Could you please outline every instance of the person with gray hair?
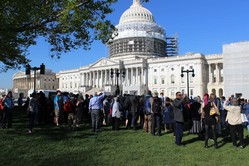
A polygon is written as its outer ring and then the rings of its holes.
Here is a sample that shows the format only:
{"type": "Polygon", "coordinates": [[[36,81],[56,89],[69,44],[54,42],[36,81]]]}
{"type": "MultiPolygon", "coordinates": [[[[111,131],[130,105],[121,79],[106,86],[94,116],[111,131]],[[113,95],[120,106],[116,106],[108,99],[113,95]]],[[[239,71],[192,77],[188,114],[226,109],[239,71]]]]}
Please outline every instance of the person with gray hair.
{"type": "Polygon", "coordinates": [[[99,131],[99,126],[100,116],[100,112],[102,108],[102,100],[103,100],[105,96],[105,92],[104,92],[100,95],[97,94],[97,92],[94,92],[94,96],[90,99],[89,106],[89,110],[91,114],[92,124],[92,131],[94,132],[99,131]]]}
{"type": "Polygon", "coordinates": [[[119,120],[121,116],[121,105],[117,96],[114,97],[114,102],[112,108],[112,130],[118,130],[119,128],[119,120]]]}
{"type": "Polygon", "coordinates": [[[240,141],[240,145],[239,147],[243,149],[245,147],[244,138],[242,122],[241,115],[241,109],[239,105],[238,106],[238,101],[236,98],[232,98],[230,102],[231,105],[227,105],[228,101],[229,103],[229,98],[227,98],[227,99],[224,103],[223,107],[227,110],[227,114],[226,121],[228,122],[230,129],[231,136],[234,148],[235,147],[237,147],[237,134],[238,136],[240,141]]]}

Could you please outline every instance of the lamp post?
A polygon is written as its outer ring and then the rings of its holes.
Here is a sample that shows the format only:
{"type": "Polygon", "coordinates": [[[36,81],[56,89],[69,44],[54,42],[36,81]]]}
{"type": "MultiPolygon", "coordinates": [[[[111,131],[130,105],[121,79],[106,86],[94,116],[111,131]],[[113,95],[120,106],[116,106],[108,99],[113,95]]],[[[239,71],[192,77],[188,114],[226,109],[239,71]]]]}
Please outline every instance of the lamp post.
{"type": "Polygon", "coordinates": [[[27,66],[26,64],[26,75],[30,75],[30,71],[33,70],[34,72],[34,92],[36,92],[36,71],[39,70],[40,70],[40,74],[45,74],[45,65],[43,63],[39,66],[41,67],[32,67],[28,64],[27,66]]]}
{"type": "Polygon", "coordinates": [[[187,73],[187,94],[189,98],[189,73],[192,73],[192,77],[195,77],[194,70],[195,69],[190,70],[186,69],[188,70],[183,70],[182,68],[181,73],[181,77],[184,77],[184,74],[182,73],[187,73]]]}
{"type": "Polygon", "coordinates": [[[111,71],[110,75],[113,80],[114,75],[115,75],[117,79],[116,80],[116,86],[115,95],[119,95],[120,94],[119,81],[119,77],[121,73],[122,77],[123,78],[124,78],[126,73],[125,74],[125,69],[123,68],[120,72],[119,69],[115,69],[115,71],[112,67],[111,70],[111,71]]]}

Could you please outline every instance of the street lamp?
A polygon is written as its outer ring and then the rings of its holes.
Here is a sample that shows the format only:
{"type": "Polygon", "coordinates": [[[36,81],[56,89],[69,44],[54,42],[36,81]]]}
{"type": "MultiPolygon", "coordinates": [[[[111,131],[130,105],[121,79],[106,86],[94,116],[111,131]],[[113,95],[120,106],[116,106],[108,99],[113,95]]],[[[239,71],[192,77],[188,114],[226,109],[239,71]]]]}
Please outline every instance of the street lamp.
{"type": "Polygon", "coordinates": [[[27,66],[26,64],[26,73],[25,71],[26,75],[30,75],[30,71],[33,70],[34,72],[34,92],[36,92],[36,71],[39,70],[40,70],[40,74],[45,74],[45,66],[43,63],[39,66],[41,67],[32,67],[28,64],[27,66]]]}
{"type": "Polygon", "coordinates": [[[120,70],[119,72],[119,69],[115,69],[115,71],[112,67],[111,69],[111,71],[110,75],[113,80],[114,75],[115,75],[117,79],[116,80],[116,86],[115,95],[119,95],[120,94],[119,81],[119,75],[121,74],[123,79],[124,77],[125,79],[125,73],[126,75],[124,67],[121,72],[120,70]]]}
{"type": "Polygon", "coordinates": [[[190,70],[186,69],[188,70],[183,70],[182,68],[181,73],[181,77],[184,77],[184,74],[182,73],[187,73],[187,94],[189,98],[189,73],[192,73],[192,77],[195,77],[194,70],[195,69],[190,70]]]}

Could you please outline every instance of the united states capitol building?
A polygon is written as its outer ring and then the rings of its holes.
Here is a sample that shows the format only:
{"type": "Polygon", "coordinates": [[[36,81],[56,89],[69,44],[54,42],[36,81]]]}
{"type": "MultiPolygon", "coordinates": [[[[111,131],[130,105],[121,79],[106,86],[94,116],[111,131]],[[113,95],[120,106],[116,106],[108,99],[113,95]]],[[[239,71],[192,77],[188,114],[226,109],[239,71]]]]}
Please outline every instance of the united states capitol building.
{"type": "Polygon", "coordinates": [[[157,24],[151,12],[142,6],[140,0],[133,0],[132,5],[122,15],[117,26],[117,36],[109,42],[109,57],[104,57],[92,64],[75,69],[61,71],[56,74],[59,81],[59,90],[66,91],[74,93],[91,94],[95,91],[102,89],[113,94],[116,89],[118,84],[121,92],[124,94],[129,94],[144,95],[148,90],[162,92],[166,96],[174,98],[177,91],[188,94],[187,81],[188,78],[190,96],[203,96],[204,93],[214,93],[218,96],[237,94],[249,98],[249,92],[247,92],[248,87],[249,77],[245,77],[249,68],[244,58],[248,57],[249,49],[249,42],[242,42],[223,45],[223,54],[218,54],[204,55],[200,53],[187,53],[184,55],[171,55],[167,48],[168,45],[167,40],[168,36],[165,32],[164,28],[157,24]],[[190,72],[187,78],[187,72],[182,73],[181,71],[194,71],[194,78],[190,72]]]}

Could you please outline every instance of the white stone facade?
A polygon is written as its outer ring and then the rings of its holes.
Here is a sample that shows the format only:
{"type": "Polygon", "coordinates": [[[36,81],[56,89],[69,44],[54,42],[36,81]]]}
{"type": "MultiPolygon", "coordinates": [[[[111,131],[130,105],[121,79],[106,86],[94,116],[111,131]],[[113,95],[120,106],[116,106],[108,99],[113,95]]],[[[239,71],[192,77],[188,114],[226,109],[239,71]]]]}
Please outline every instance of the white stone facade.
{"type": "Polygon", "coordinates": [[[249,51],[249,43],[248,41],[246,42],[241,42],[223,45],[224,63],[224,87],[225,95],[228,96],[232,95],[241,96],[247,99],[249,99],[249,51]]]}
{"type": "Polygon", "coordinates": [[[217,74],[214,67],[223,65],[223,55],[212,55],[206,56],[199,54],[187,54],[183,56],[158,58],[153,58],[147,59],[135,57],[125,60],[114,60],[106,58],[102,58],[94,64],[77,69],[58,72],[60,83],[59,89],[63,91],[68,91],[74,93],[88,93],[91,89],[95,90],[104,89],[113,94],[116,88],[117,78],[115,75],[111,79],[110,74],[111,68],[120,70],[125,69],[125,77],[119,76],[118,81],[121,89],[123,93],[141,95],[146,93],[148,89],[154,91],[163,92],[165,96],[174,97],[176,92],[179,91],[187,93],[187,81],[186,74],[181,78],[181,69],[194,69],[195,73],[195,78],[190,73],[189,78],[189,91],[191,96],[196,96],[198,95],[203,96],[203,94],[207,92],[209,93],[213,92],[219,96],[223,96],[223,74],[218,77],[221,79],[216,79],[216,75],[223,72],[223,67],[219,67],[217,74]],[[213,66],[211,72],[209,70],[209,66],[213,66]],[[220,88],[222,92],[219,92],[220,88]],[[212,80],[212,82],[208,81],[212,80]]]}
{"type": "Polygon", "coordinates": [[[117,26],[118,34],[109,45],[110,53],[109,58],[103,58],[91,65],[72,70],[62,71],[58,73],[60,83],[59,88],[63,91],[68,91],[74,93],[92,93],[100,89],[105,89],[107,92],[114,93],[118,82],[122,93],[141,95],[146,94],[148,90],[163,92],[165,96],[171,97],[175,97],[175,93],[179,91],[187,94],[187,75],[181,76],[181,70],[194,69],[195,73],[195,78],[190,73],[189,78],[189,95],[194,96],[200,95],[201,97],[205,93],[209,93],[213,92],[219,96],[223,95],[223,55],[213,55],[205,56],[199,53],[190,53],[180,56],[167,57],[166,51],[166,37],[165,30],[155,22],[153,15],[149,10],[144,8],[139,0],[133,0],[133,5],[123,13],[117,26]],[[111,69],[118,70],[121,76],[114,75],[111,79],[111,69]],[[121,77],[124,70],[125,72],[125,77],[121,77]]]}
{"type": "MultiPolygon", "coordinates": [[[[30,75],[26,75],[25,72],[20,71],[13,75],[13,93],[14,97],[18,97],[19,92],[20,93],[24,93],[24,97],[27,97],[28,95],[28,91],[34,89],[34,72],[30,72],[32,73],[30,75]]],[[[56,78],[56,74],[52,72],[52,70],[47,69],[45,72],[45,74],[40,74],[39,71],[37,71],[36,76],[36,90],[42,89],[45,90],[57,90],[59,87],[59,83],[58,85],[59,80],[56,78]]]]}

